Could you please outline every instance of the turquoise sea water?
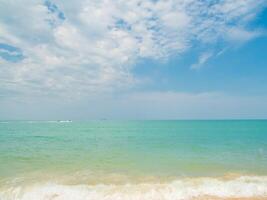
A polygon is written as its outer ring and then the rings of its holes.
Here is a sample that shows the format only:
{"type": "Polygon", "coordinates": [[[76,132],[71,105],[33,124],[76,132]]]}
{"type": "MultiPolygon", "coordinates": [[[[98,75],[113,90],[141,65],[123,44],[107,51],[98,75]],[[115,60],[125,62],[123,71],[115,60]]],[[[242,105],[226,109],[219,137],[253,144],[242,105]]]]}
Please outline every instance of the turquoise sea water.
{"type": "MultiPolygon", "coordinates": [[[[111,188],[100,189],[91,187],[102,184],[106,187],[122,187],[115,189],[117,196],[109,199],[118,199],[125,195],[123,199],[128,199],[127,195],[123,193],[127,184],[133,184],[131,190],[138,192],[140,184],[148,184],[148,191],[154,190],[159,183],[175,189],[175,194],[158,199],[177,199],[181,198],[182,187],[174,187],[178,180],[184,188],[188,180],[201,180],[206,189],[207,180],[209,184],[214,185],[213,181],[221,181],[221,189],[228,188],[227,184],[243,183],[235,187],[240,190],[251,186],[250,193],[244,193],[242,197],[267,196],[267,121],[261,120],[223,120],[221,121],[101,121],[79,122],[35,121],[0,121],[0,200],[11,199],[54,199],[50,196],[57,194],[55,199],[68,199],[62,195],[69,193],[77,192],[75,187],[89,187],[84,192],[95,191],[94,195],[80,192],[70,199],[103,199],[103,195],[111,188]],[[37,192],[45,187],[46,195],[38,196],[40,192],[34,193],[34,186],[40,183],[37,192]],[[49,186],[49,190],[46,183],[53,183],[57,186],[49,186]],[[228,176],[232,179],[222,180],[221,179],[228,176]],[[78,196],[82,193],[84,197],[78,196]]],[[[238,195],[228,190],[218,196],[228,193],[225,197],[238,195]]],[[[218,195],[211,193],[205,193],[205,189],[197,195],[218,195]]],[[[128,198],[131,199],[151,199],[140,194],[140,198],[128,198]]],[[[165,189],[162,193],[166,193],[165,189]]]]}

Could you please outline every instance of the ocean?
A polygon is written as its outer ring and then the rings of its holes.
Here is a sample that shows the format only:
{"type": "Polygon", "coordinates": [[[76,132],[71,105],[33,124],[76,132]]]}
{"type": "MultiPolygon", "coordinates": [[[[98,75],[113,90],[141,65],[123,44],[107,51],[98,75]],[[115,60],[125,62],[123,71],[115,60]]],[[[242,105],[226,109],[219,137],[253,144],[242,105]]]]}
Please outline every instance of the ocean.
{"type": "Polygon", "coordinates": [[[267,199],[267,121],[263,120],[203,120],[127,121],[117,121],[102,120],[94,121],[0,121],[0,200],[130,200],[170,200],[225,199],[267,199]]]}

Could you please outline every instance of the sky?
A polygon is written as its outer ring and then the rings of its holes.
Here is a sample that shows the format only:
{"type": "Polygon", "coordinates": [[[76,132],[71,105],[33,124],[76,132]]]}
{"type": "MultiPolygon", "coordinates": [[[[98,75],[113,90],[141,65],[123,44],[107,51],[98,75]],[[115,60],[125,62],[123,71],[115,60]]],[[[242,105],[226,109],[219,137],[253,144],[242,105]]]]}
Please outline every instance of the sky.
{"type": "Polygon", "coordinates": [[[267,119],[267,0],[100,0],[0,0],[0,120],[49,120],[64,119],[81,120],[104,119],[267,119]]]}

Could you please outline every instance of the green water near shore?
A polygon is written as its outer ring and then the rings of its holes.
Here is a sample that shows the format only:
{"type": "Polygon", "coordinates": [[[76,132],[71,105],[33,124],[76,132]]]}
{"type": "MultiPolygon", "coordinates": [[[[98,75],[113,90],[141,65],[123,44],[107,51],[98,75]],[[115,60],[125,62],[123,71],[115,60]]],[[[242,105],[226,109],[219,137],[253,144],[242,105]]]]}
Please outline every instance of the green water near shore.
{"type": "Polygon", "coordinates": [[[79,122],[33,121],[9,121],[0,123],[0,179],[21,176],[28,173],[57,174],[63,175],[80,172],[92,174],[118,174],[130,176],[158,176],[162,177],[183,176],[221,176],[228,173],[263,175],[267,175],[267,121],[261,120],[228,120],[224,121],[101,121],[79,122]]]}

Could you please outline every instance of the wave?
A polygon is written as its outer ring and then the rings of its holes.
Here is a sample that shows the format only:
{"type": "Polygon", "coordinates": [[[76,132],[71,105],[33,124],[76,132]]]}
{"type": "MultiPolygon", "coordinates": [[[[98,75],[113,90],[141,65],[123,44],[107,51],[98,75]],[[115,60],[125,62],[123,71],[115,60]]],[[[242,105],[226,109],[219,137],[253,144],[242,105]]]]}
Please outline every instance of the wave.
{"type": "Polygon", "coordinates": [[[250,199],[254,198],[267,199],[267,177],[256,177],[245,176],[229,180],[210,178],[183,179],[177,180],[167,183],[149,183],[127,184],[121,184],[117,185],[111,184],[103,184],[89,185],[83,184],[71,185],[48,182],[30,185],[7,187],[0,189],[0,200],[172,200],[209,199],[246,198],[250,199]]]}

